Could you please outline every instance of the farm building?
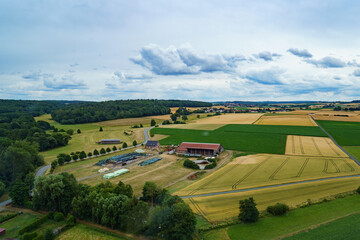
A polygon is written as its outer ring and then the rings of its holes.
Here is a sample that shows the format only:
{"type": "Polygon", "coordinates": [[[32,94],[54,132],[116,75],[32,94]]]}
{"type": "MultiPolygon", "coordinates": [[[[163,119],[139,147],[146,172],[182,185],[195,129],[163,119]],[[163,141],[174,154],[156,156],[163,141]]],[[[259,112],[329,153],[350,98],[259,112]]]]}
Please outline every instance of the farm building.
{"type": "Polygon", "coordinates": [[[176,149],[176,153],[181,154],[200,155],[209,156],[213,156],[218,154],[224,151],[224,149],[220,144],[204,143],[198,143],[184,142],[180,144],[180,146],[176,149]]]}
{"type": "Polygon", "coordinates": [[[103,139],[99,142],[97,143],[101,144],[119,144],[121,143],[120,139],[103,139]]]}
{"type": "Polygon", "coordinates": [[[6,234],[6,229],[2,228],[0,228],[0,236],[2,236],[6,234]]]}
{"type": "Polygon", "coordinates": [[[150,140],[146,142],[145,148],[152,149],[157,149],[161,146],[160,145],[158,141],[152,141],[150,140]]]}

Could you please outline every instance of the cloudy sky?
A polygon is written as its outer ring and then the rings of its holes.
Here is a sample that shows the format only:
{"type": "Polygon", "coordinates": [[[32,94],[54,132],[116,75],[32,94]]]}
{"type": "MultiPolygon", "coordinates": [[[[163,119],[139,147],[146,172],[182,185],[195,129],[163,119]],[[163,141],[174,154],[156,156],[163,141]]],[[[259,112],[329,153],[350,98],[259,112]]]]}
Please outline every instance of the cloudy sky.
{"type": "Polygon", "coordinates": [[[0,98],[23,99],[101,100],[142,98],[173,99],[188,99],[212,101],[223,100],[328,100],[332,101],[360,99],[360,14],[360,1],[330,0],[287,1],[283,0],[219,1],[172,0],[156,1],[66,0],[57,1],[45,0],[33,1],[5,0],[0,2],[0,98]]]}

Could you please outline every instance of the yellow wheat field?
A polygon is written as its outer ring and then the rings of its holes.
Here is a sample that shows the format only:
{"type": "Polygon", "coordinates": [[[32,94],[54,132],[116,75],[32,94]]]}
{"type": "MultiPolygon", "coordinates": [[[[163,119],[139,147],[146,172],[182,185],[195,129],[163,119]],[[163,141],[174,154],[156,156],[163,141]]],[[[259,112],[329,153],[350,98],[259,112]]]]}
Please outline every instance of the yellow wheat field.
{"type": "Polygon", "coordinates": [[[324,137],[297,136],[293,135],[287,135],[286,150],[285,155],[299,155],[316,156],[339,157],[343,157],[345,158],[349,156],[345,153],[337,146],[335,144],[330,138],[324,137]]]}
{"type": "Polygon", "coordinates": [[[257,119],[263,115],[262,113],[236,113],[238,114],[232,113],[228,113],[230,114],[224,114],[216,116],[213,116],[201,119],[196,120],[194,123],[201,124],[224,124],[222,125],[229,124],[250,124],[254,123],[257,119]]]}
{"type": "Polygon", "coordinates": [[[312,120],[310,116],[306,115],[275,115],[273,116],[262,116],[259,120],[255,122],[255,124],[266,125],[282,125],[301,126],[317,126],[315,122],[312,120]]]}
{"type": "Polygon", "coordinates": [[[354,178],[329,180],[318,182],[305,183],[297,185],[293,185],[245,192],[232,193],[228,194],[184,199],[189,205],[195,213],[202,215],[210,222],[215,222],[229,220],[237,217],[239,213],[239,200],[244,199],[249,197],[253,197],[257,205],[256,207],[261,211],[266,209],[267,206],[275,204],[279,202],[284,203],[292,207],[305,202],[309,199],[312,201],[317,201],[322,198],[356,189],[360,184],[360,177],[356,177],[354,178]]]}

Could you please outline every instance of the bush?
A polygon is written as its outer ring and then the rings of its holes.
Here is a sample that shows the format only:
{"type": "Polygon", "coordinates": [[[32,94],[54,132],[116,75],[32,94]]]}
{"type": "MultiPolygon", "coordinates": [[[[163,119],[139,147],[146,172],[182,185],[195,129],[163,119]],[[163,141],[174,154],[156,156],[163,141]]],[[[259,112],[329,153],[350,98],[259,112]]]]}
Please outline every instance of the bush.
{"type": "Polygon", "coordinates": [[[31,233],[25,233],[22,237],[21,239],[24,240],[31,240],[37,237],[37,233],[35,232],[31,233]]]}
{"type": "Polygon", "coordinates": [[[199,169],[199,166],[194,162],[190,160],[186,159],[183,164],[183,166],[188,168],[195,169],[199,169]]]}
{"type": "Polygon", "coordinates": [[[80,128],[79,130],[78,128],[77,133],[80,134],[81,132],[80,128]]]}
{"type": "Polygon", "coordinates": [[[99,153],[97,149],[95,149],[93,153],[93,155],[97,156],[98,154],[99,156],[99,153]]]}
{"type": "Polygon", "coordinates": [[[111,152],[111,150],[108,146],[106,149],[106,152],[111,152]]]}
{"type": "Polygon", "coordinates": [[[100,132],[104,130],[103,129],[101,126],[99,129],[100,132]]]}
{"type": "Polygon", "coordinates": [[[54,215],[54,220],[58,222],[62,221],[63,219],[64,221],[64,214],[60,212],[55,212],[54,215]]]}
{"type": "Polygon", "coordinates": [[[81,151],[79,155],[80,159],[83,159],[87,157],[87,156],[85,152],[86,151],[81,151]]]}
{"type": "Polygon", "coordinates": [[[92,156],[92,153],[90,151],[87,156],[90,157],[92,156]]]}
{"type": "Polygon", "coordinates": [[[66,220],[66,224],[69,226],[75,226],[76,224],[76,220],[74,216],[69,213],[67,216],[66,220]]]}
{"type": "Polygon", "coordinates": [[[113,146],[112,150],[115,151],[117,150],[117,147],[115,146],[113,146]]]}
{"type": "Polygon", "coordinates": [[[277,204],[270,206],[267,207],[267,212],[275,216],[278,216],[283,215],[287,212],[289,211],[289,207],[285,204],[281,203],[277,203],[277,204]]]}
{"type": "Polygon", "coordinates": [[[105,154],[106,152],[104,148],[102,148],[101,147],[100,154],[105,154]]]}
{"type": "Polygon", "coordinates": [[[133,146],[136,146],[137,145],[137,141],[135,139],[133,142],[133,146]]]}
{"type": "Polygon", "coordinates": [[[206,170],[215,168],[217,165],[216,161],[208,165],[206,165],[204,169],[206,170]]]}
{"type": "Polygon", "coordinates": [[[66,134],[73,135],[74,131],[73,129],[69,129],[65,132],[68,133],[66,134]]]}
{"type": "Polygon", "coordinates": [[[126,142],[124,142],[122,146],[122,148],[127,148],[128,146],[126,142]]]}
{"type": "Polygon", "coordinates": [[[44,235],[44,239],[47,240],[52,240],[56,237],[55,236],[53,232],[53,230],[48,228],[48,229],[45,230],[44,235]]]}
{"type": "Polygon", "coordinates": [[[156,122],[153,118],[151,121],[151,126],[155,126],[156,124],[156,122]]]}
{"type": "Polygon", "coordinates": [[[358,187],[359,188],[355,191],[360,194],[360,187],[358,187]]]}
{"type": "Polygon", "coordinates": [[[72,158],[75,162],[78,158],[78,155],[77,154],[73,154],[75,155],[72,155],[72,158]]]}

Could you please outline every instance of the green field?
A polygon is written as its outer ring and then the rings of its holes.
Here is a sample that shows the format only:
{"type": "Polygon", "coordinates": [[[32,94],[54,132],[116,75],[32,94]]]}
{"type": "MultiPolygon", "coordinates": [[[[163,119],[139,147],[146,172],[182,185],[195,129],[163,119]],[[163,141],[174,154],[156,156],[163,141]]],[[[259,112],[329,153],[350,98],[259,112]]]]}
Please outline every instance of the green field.
{"type": "MultiPolygon", "coordinates": [[[[325,222],[330,221],[349,214],[360,213],[360,194],[351,196],[304,208],[300,208],[289,212],[288,216],[274,217],[267,217],[260,219],[257,223],[251,224],[240,224],[229,227],[228,236],[233,240],[244,239],[249,240],[276,239],[296,232],[301,231],[325,222]]],[[[344,234],[350,234],[352,231],[358,233],[358,229],[351,229],[346,230],[346,222],[349,223],[351,219],[345,219],[341,224],[334,228],[337,229],[344,229],[344,234]]],[[[331,238],[317,238],[316,236],[313,238],[299,238],[302,239],[333,239],[331,238]]],[[[359,226],[359,219],[352,226],[352,228],[359,226]]],[[[345,237],[350,235],[344,235],[344,238],[334,238],[337,239],[352,239],[345,237]]],[[[357,235],[353,235],[354,238],[357,235]]]]}
{"type": "Polygon", "coordinates": [[[354,240],[359,239],[360,233],[360,213],[358,213],[328,223],[320,226],[313,229],[308,230],[295,235],[284,239],[289,240],[306,240],[310,239],[325,240],[343,240],[341,239],[354,240]]]}
{"type": "Polygon", "coordinates": [[[19,237],[18,234],[19,230],[25,226],[36,220],[39,216],[32,214],[28,213],[24,213],[16,217],[1,224],[0,223],[0,228],[4,228],[6,229],[6,233],[4,236],[4,238],[15,238],[19,237]]]}
{"type": "Polygon", "coordinates": [[[343,148],[353,156],[357,159],[360,160],[360,146],[344,146],[343,148]]]}
{"type": "Polygon", "coordinates": [[[131,239],[133,238],[124,237],[117,234],[98,229],[94,227],[90,227],[86,225],[82,224],[77,224],[77,225],[66,231],[58,236],[56,239],[69,240],[84,240],[82,239],[100,240],[104,239],[111,240],[124,240],[131,239]]]}
{"type": "Polygon", "coordinates": [[[335,121],[317,120],[318,123],[336,140],[339,145],[344,146],[360,146],[360,122],[355,122],[335,121]]]}
{"type": "Polygon", "coordinates": [[[262,153],[285,154],[285,148],[287,135],[318,136],[322,137],[326,135],[322,132],[320,128],[316,127],[290,126],[257,125],[239,124],[230,124],[212,131],[204,130],[175,129],[169,128],[153,128],[150,133],[166,135],[170,135],[170,136],[159,141],[162,145],[179,144],[182,142],[195,142],[218,143],[222,144],[225,149],[262,153]]]}
{"type": "MultiPolygon", "coordinates": [[[[52,125],[59,129],[73,129],[75,132],[67,146],[59,147],[46,151],[39,153],[44,156],[45,162],[49,164],[54,160],[55,160],[57,155],[61,153],[65,153],[70,154],[71,152],[82,151],[84,150],[87,153],[91,151],[92,152],[96,149],[100,150],[103,146],[105,148],[109,147],[112,148],[114,144],[108,145],[100,145],[96,143],[102,139],[119,139],[123,142],[127,142],[130,147],[135,139],[139,143],[143,142],[144,140],[143,128],[131,129],[134,133],[130,135],[123,134],[125,130],[130,130],[129,126],[120,126],[104,127],[102,132],[99,131],[99,126],[94,124],[84,124],[66,125],[62,125],[49,119],[50,115],[42,115],[44,116],[37,117],[36,120],[46,120],[52,125]],[[82,129],[80,134],[75,133],[77,129],[82,129]]],[[[117,148],[121,148],[122,144],[116,144],[117,148]]]]}

